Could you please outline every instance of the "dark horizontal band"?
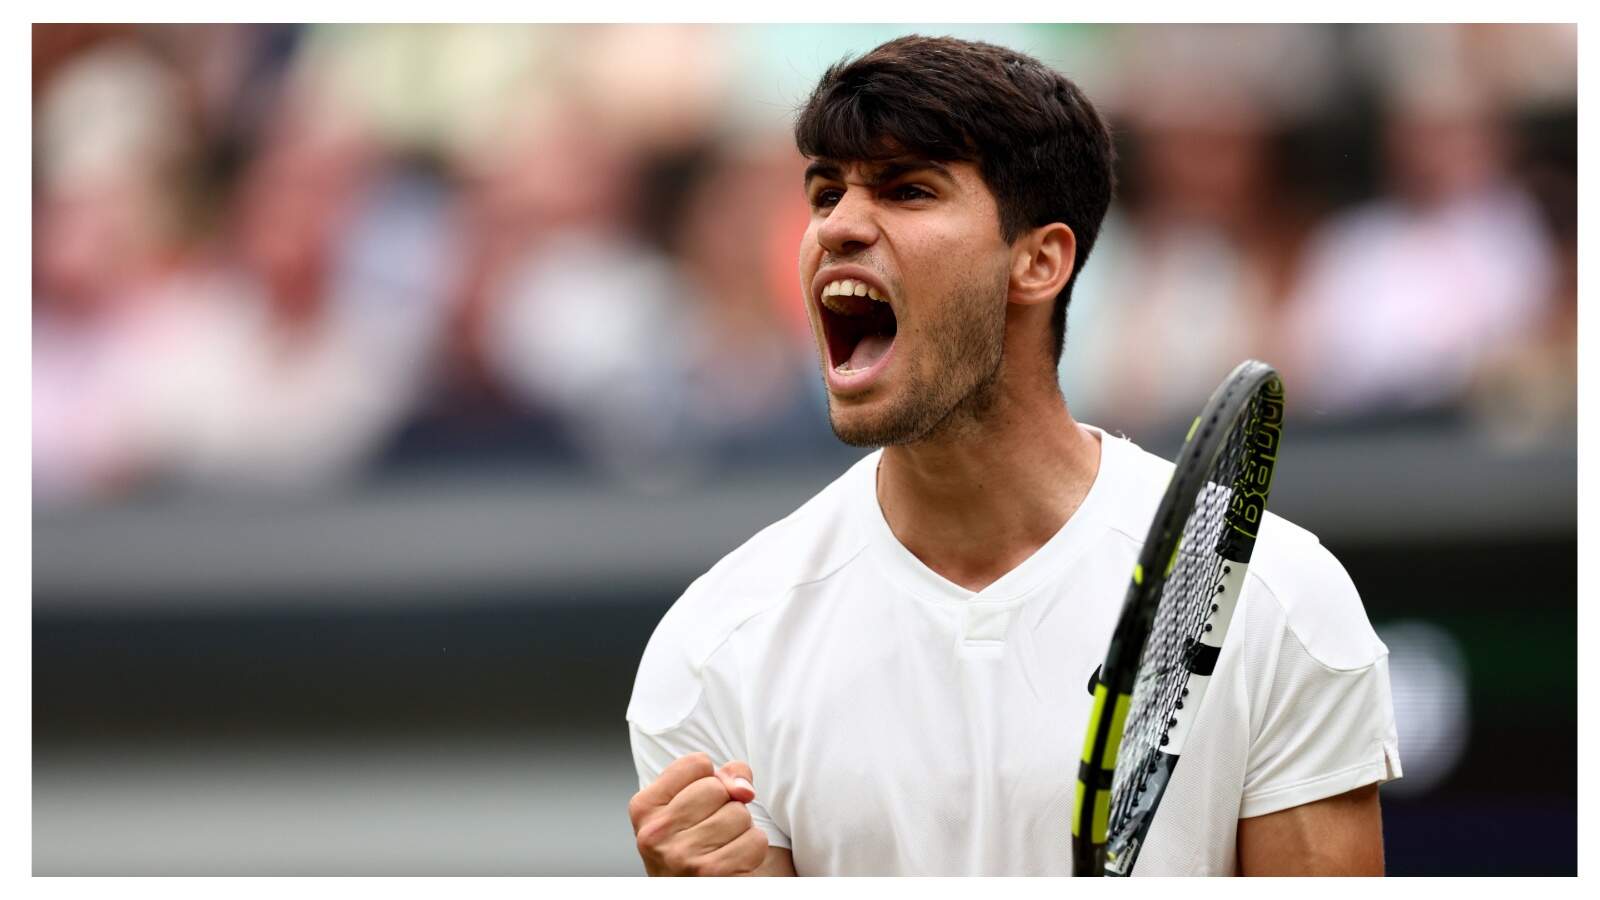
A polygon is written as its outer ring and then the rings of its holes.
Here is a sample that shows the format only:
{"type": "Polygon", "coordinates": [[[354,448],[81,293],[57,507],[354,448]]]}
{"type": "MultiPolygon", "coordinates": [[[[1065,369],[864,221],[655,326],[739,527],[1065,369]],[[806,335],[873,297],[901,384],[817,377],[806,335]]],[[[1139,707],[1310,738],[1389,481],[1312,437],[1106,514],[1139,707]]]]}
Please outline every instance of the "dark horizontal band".
{"type": "Polygon", "coordinates": [[[1078,769],[1078,779],[1092,790],[1110,790],[1113,780],[1113,770],[1080,762],[1078,769]]]}
{"type": "Polygon", "coordinates": [[[1187,657],[1187,670],[1193,674],[1209,676],[1213,673],[1220,654],[1220,647],[1215,647],[1196,641],[1191,644],[1187,657]]]}

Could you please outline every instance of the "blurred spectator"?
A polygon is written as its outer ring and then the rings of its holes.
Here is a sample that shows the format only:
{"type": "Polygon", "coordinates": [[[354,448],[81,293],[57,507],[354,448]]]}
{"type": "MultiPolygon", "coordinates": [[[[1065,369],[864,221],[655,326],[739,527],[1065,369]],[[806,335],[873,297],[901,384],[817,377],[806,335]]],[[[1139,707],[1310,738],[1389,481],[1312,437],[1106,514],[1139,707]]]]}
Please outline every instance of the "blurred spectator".
{"type": "Polygon", "coordinates": [[[160,364],[152,367],[140,401],[152,419],[166,473],[183,480],[223,485],[311,486],[348,473],[371,456],[410,410],[428,368],[443,308],[441,300],[451,244],[440,226],[444,198],[423,179],[387,166],[356,120],[307,90],[289,94],[240,180],[232,210],[229,241],[221,250],[211,291],[183,308],[160,364]]]}
{"type": "Polygon", "coordinates": [[[594,187],[632,182],[640,172],[596,171],[609,156],[589,128],[553,123],[540,132],[550,138],[522,163],[544,186],[545,230],[493,287],[482,333],[485,351],[498,374],[526,402],[559,411],[566,428],[585,455],[616,474],[643,481],[685,478],[726,452],[767,450],[822,431],[820,409],[805,390],[815,376],[773,296],[758,254],[775,213],[777,187],[764,169],[695,153],[681,184],[656,202],[666,210],[651,244],[628,225],[647,211],[623,203],[615,189],[595,195],[594,187]]]}
{"type": "Polygon", "coordinates": [[[196,157],[198,134],[179,103],[184,94],[176,74],[139,44],[117,44],[90,51],[66,71],[43,102],[39,291],[41,315],[35,330],[35,482],[44,498],[78,496],[157,479],[225,486],[323,484],[365,461],[408,409],[429,363],[450,241],[437,227],[443,199],[423,183],[387,169],[355,117],[332,105],[311,80],[283,93],[224,211],[226,227],[203,243],[179,241],[180,198],[168,174],[196,157]]]}
{"type": "MultiPolygon", "coordinates": [[[[155,485],[320,487],[393,463],[593,464],[660,487],[738,460],[771,460],[834,451],[793,261],[806,218],[788,117],[822,67],[906,29],[900,27],[43,25],[34,27],[34,485],[39,502],[119,496],[155,485]]],[[[1069,402],[1087,420],[1121,430],[1185,423],[1212,383],[1242,356],[1259,355],[1284,367],[1301,411],[1405,417],[1467,401],[1512,445],[1566,433],[1575,395],[1575,176],[1575,36],[1571,26],[967,26],[947,30],[1039,51],[1085,83],[1115,124],[1124,153],[1123,190],[1074,295],[1060,379],[1069,402]],[[1325,225],[1307,254],[1316,201],[1378,194],[1359,152],[1374,116],[1361,101],[1367,78],[1387,87],[1386,182],[1378,199],[1325,225]],[[1538,168],[1538,204],[1518,185],[1500,120],[1510,113],[1538,168]]]]}
{"type": "Polygon", "coordinates": [[[805,452],[822,439],[829,440],[817,363],[793,261],[796,236],[787,233],[785,211],[802,208],[800,194],[783,175],[792,175],[797,162],[792,153],[732,157],[713,149],[704,171],[683,197],[667,246],[680,261],[690,289],[683,315],[686,330],[687,420],[706,452],[728,451],[770,457],[789,451],[805,452]],[[777,277],[762,257],[776,236],[784,244],[782,274],[777,277]]]}
{"type": "Polygon", "coordinates": [[[1551,313],[1540,326],[1519,338],[1493,346],[1470,385],[1469,404],[1479,425],[1492,439],[1512,450],[1544,443],[1564,444],[1573,440],[1577,418],[1578,330],[1577,326],[1578,274],[1578,209],[1575,177],[1547,168],[1533,176],[1530,187],[1539,201],[1556,244],[1557,276],[1552,282],[1551,313]]]}
{"type": "Polygon", "coordinates": [[[36,105],[33,378],[34,495],[43,502],[107,495],[135,480],[148,463],[137,416],[138,379],[161,312],[187,284],[192,247],[185,215],[189,192],[183,178],[196,153],[194,130],[175,72],[138,40],[117,36],[83,45],[68,59],[55,58],[36,105]]]}
{"type": "Polygon", "coordinates": [[[722,127],[718,119],[730,100],[732,54],[727,30],[700,25],[667,24],[657,25],[622,24],[582,30],[573,50],[571,89],[590,108],[607,131],[643,153],[679,150],[694,146],[722,127]]]}
{"type": "Polygon", "coordinates": [[[1460,25],[1355,25],[1354,48],[1362,67],[1388,84],[1406,84],[1432,79],[1471,83],[1500,108],[1539,108],[1572,104],[1577,98],[1577,25],[1572,23],[1508,24],[1479,23],[1460,25]]]}
{"type": "Polygon", "coordinates": [[[1275,314],[1291,279],[1309,216],[1281,179],[1275,140],[1289,118],[1304,112],[1299,105],[1325,87],[1318,57],[1327,55],[1314,32],[1292,26],[1138,29],[1128,37],[1123,87],[1110,105],[1121,110],[1124,155],[1120,195],[1073,296],[1061,369],[1063,391],[1076,414],[1103,426],[1129,430],[1187,421],[1222,375],[1247,356],[1277,359],[1267,344],[1275,314]],[[1299,73],[1306,94],[1290,97],[1281,89],[1279,62],[1299,73]]]}
{"type": "Polygon", "coordinates": [[[1336,416],[1425,411],[1458,402],[1472,377],[1494,349],[1542,328],[1550,312],[1555,263],[1549,237],[1533,199],[1512,180],[1497,111],[1464,80],[1434,76],[1398,85],[1391,94],[1383,135],[1390,194],[1341,215],[1323,227],[1308,252],[1304,279],[1293,295],[1285,324],[1286,370],[1305,409],[1336,416]]]}
{"type": "Polygon", "coordinates": [[[503,393],[516,409],[553,414],[551,423],[590,456],[603,456],[608,448],[650,455],[663,439],[649,429],[671,406],[658,398],[638,396],[661,385],[662,355],[671,351],[670,318],[680,287],[672,261],[646,247],[627,227],[637,174],[633,159],[582,106],[538,104],[508,115],[506,137],[494,153],[474,159],[464,216],[475,223],[473,265],[459,300],[456,351],[480,373],[484,388],[503,393]]]}
{"type": "Polygon", "coordinates": [[[619,473],[658,461],[681,441],[682,387],[677,376],[684,336],[681,312],[685,287],[670,260],[625,234],[598,224],[587,229],[565,228],[545,235],[490,285],[480,339],[492,371],[522,401],[558,411],[571,434],[585,452],[619,473]]]}

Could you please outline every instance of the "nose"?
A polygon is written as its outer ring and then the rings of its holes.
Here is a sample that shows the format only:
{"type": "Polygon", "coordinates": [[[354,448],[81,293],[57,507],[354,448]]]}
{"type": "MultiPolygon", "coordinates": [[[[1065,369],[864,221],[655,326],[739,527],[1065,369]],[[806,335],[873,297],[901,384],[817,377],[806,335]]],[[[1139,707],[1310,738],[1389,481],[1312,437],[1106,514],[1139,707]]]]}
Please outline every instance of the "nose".
{"type": "Polygon", "coordinates": [[[838,256],[848,256],[870,247],[877,240],[878,230],[869,193],[865,188],[853,187],[846,190],[817,231],[818,241],[828,253],[838,256]]]}

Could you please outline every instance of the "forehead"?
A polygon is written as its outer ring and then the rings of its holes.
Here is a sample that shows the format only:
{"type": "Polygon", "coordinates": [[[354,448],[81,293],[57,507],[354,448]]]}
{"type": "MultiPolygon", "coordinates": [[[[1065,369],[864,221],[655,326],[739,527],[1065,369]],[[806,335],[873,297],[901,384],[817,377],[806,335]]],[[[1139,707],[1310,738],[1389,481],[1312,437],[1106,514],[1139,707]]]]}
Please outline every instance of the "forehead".
{"type": "Polygon", "coordinates": [[[823,157],[811,159],[804,172],[807,183],[816,177],[842,181],[853,177],[869,183],[885,181],[910,173],[930,171],[958,181],[969,175],[976,176],[976,167],[963,161],[943,161],[909,154],[883,159],[861,160],[846,160],[823,157]],[[970,173],[961,172],[970,168],[970,173]]]}

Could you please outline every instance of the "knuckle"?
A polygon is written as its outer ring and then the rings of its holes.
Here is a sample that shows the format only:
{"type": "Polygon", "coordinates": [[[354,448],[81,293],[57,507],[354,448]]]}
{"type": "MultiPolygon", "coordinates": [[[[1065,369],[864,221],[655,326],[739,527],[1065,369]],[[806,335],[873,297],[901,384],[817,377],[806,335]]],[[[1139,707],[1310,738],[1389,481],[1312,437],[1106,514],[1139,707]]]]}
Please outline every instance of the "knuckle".
{"type": "Polygon", "coordinates": [[[649,852],[655,855],[659,855],[660,849],[669,836],[668,830],[668,820],[663,816],[652,816],[642,821],[636,831],[636,842],[641,852],[649,852]]]}
{"type": "Polygon", "coordinates": [[[649,805],[640,792],[633,795],[628,802],[628,811],[630,819],[637,828],[641,820],[647,813],[649,809],[649,805]]]}

